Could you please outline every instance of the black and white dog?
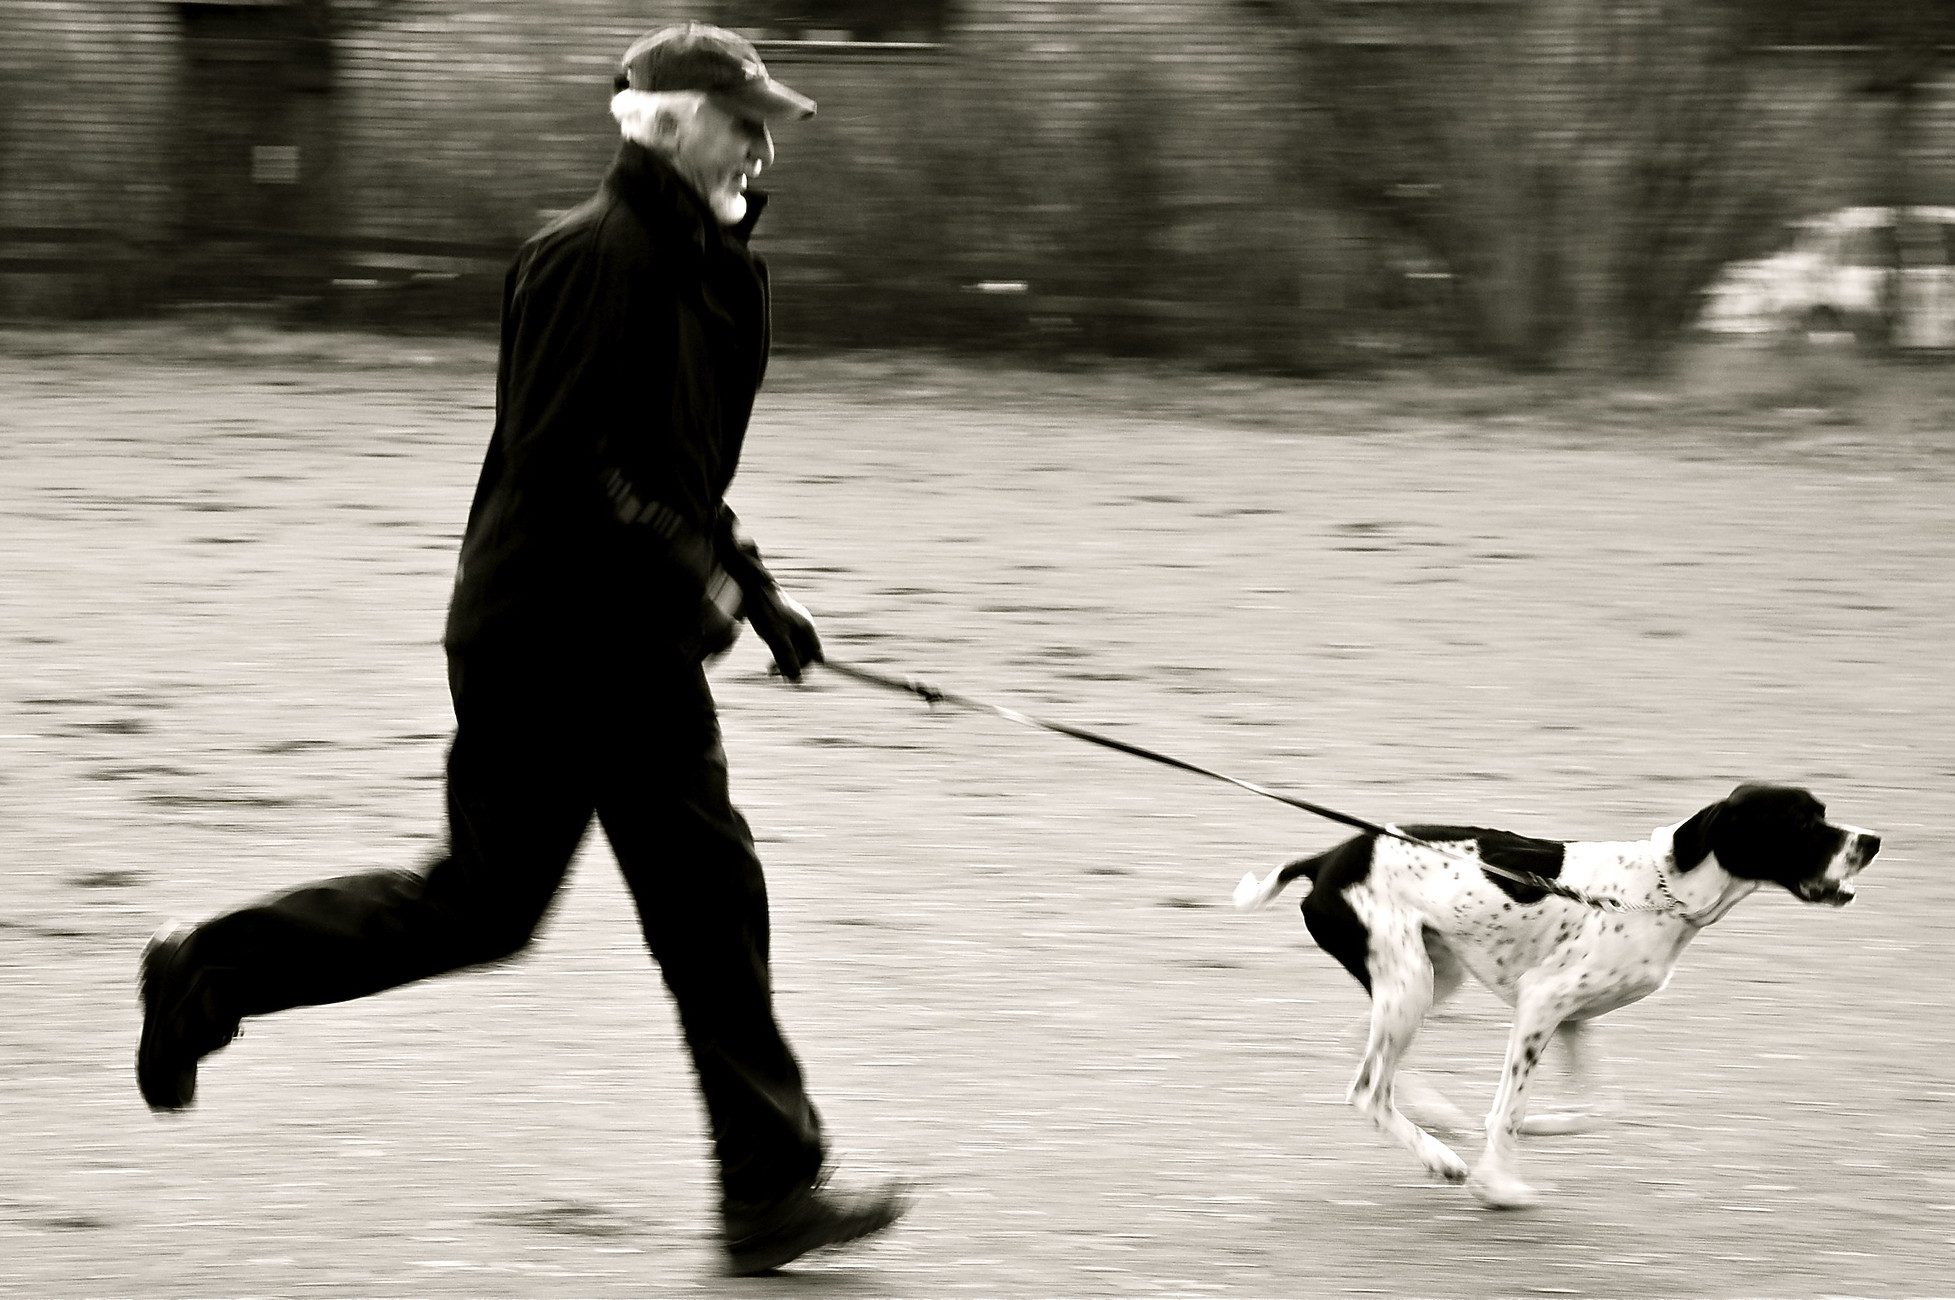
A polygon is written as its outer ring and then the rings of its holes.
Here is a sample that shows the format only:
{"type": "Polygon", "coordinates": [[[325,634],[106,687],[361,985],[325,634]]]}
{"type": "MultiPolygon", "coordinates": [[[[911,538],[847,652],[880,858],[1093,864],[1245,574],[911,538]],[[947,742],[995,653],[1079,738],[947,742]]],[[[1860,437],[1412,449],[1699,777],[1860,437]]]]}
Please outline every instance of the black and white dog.
{"type": "MultiPolygon", "coordinates": [[[[1536,1198],[1516,1170],[1519,1134],[1582,1131],[1596,1119],[1592,1110],[1527,1118],[1526,1097],[1530,1076],[1551,1038],[1560,1041],[1578,1082],[1583,1074],[1580,1033],[1584,1021],[1636,1001],[1665,986],[1682,951],[1700,930],[1763,885],[1779,885],[1804,901],[1842,906],[1854,896],[1854,878],[1878,853],[1878,835],[1826,821],[1822,803],[1804,789],[1747,783],[1686,820],[1632,842],[1556,842],[1485,829],[1426,825],[1385,828],[1403,835],[1368,833],[1257,878],[1247,874],[1234,892],[1237,907],[1260,907],[1300,875],[1313,885],[1301,908],[1312,938],[1356,977],[1372,998],[1368,1040],[1348,1100],[1386,1134],[1408,1148],[1429,1171],[1450,1182],[1464,1182],[1488,1206],[1519,1209],[1536,1198]],[[1455,992],[1468,971],[1515,1009],[1500,1085],[1484,1125],[1486,1148],[1471,1171],[1455,1152],[1398,1108],[1394,1075],[1428,1010],[1455,992]],[[1552,881],[1590,898],[1616,901],[1620,911],[1558,896],[1515,876],[1552,881]]],[[[1416,1109],[1439,1127],[1458,1127],[1459,1111],[1436,1098],[1416,1109]]]]}

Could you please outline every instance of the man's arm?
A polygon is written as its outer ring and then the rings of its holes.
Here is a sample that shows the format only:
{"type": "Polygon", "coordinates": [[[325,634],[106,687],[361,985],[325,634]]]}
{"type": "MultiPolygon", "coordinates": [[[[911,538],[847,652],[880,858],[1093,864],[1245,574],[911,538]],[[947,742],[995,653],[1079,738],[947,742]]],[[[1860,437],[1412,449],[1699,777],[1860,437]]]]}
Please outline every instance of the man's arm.
{"type": "Polygon", "coordinates": [[[789,681],[798,681],[807,666],[823,659],[822,647],[810,612],[782,590],[766,567],[756,544],[741,531],[737,517],[730,507],[722,505],[715,532],[714,549],[720,566],[740,588],[743,614],[772,652],[776,666],[789,681]]]}
{"type": "Polygon", "coordinates": [[[686,380],[679,352],[678,305],[674,289],[643,247],[606,245],[595,259],[601,296],[593,313],[592,385],[599,398],[589,423],[591,439],[583,469],[593,500],[626,559],[618,599],[668,603],[679,630],[700,635],[700,653],[710,656],[729,648],[737,636],[738,603],[717,560],[712,532],[691,522],[682,484],[697,476],[686,471],[704,453],[698,441],[704,436],[682,390],[686,380]]]}

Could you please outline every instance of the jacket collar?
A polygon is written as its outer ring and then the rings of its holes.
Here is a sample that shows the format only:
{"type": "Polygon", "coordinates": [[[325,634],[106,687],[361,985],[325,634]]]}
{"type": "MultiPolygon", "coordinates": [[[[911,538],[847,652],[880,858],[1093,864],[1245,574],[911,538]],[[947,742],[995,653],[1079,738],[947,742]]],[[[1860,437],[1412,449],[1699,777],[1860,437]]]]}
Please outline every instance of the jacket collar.
{"type": "Polygon", "coordinates": [[[619,195],[650,231],[680,239],[705,253],[711,241],[727,239],[746,245],[769,198],[764,191],[749,191],[747,212],[740,222],[722,227],[704,199],[659,155],[633,141],[623,141],[603,184],[619,195]]]}

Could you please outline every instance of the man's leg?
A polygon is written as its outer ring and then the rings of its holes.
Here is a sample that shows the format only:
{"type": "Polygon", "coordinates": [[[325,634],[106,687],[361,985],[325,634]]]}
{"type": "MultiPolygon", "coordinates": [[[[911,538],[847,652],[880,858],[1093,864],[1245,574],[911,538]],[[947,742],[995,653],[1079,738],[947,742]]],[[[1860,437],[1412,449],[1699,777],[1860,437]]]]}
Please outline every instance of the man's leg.
{"type": "Polygon", "coordinates": [[[813,1249],[862,1237],[891,1225],[906,1206],[894,1191],[849,1199],[821,1188],[825,1146],[818,1115],[805,1090],[800,1067],[774,1016],[769,963],[769,916],[765,880],[746,821],[730,802],[726,764],[712,702],[702,674],[687,673],[659,692],[600,787],[598,814],[633,895],[646,941],[673,996],[709,1116],[721,1180],[729,1269],[743,1274],[776,1268],[813,1249]]]}
{"type": "Polygon", "coordinates": [[[818,1175],[825,1155],[818,1115],[806,1094],[799,1066],[774,1017],[769,966],[769,915],[765,882],[746,821],[730,802],[725,761],[709,694],[680,668],[681,679],[648,703],[648,714],[610,755],[613,762],[600,788],[598,815],[633,897],[646,941],[674,998],[711,1122],[724,1190],[732,1200],[765,1200],[818,1175]]]}
{"type": "Polygon", "coordinates": [[[196,1061],[231,1040],[240,1018],[361,997],[419,979],[512,955],[527,942],[558,888],[592,812],[584,750],[563,720],[570,711],[547,705],[531,677],[472,670],[456,676],[457,729],[447,762],[449,851],[425,871],[378,870],[290,889],[154,942],[143,958],[145,1029],[138,1055],[139,1084],[154,1109],[179,1109],[193,1100],[196,1061]]]}

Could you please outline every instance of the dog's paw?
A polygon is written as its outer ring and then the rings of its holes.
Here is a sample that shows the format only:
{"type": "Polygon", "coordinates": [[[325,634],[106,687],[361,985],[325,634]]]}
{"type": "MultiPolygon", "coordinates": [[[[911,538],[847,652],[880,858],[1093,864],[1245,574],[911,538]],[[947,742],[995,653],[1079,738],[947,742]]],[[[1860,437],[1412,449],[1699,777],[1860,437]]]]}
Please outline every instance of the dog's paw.
{"type": "Polygon", "coordinates": [[[1488,1208],[1506,1210],[1517,1210],[1531,1208],[1539,1202],[1539,1194],[1535,1189],[1516,1176],[1503,1169],[1490,1169],[1483,1167],[1474,1170],[1467,1182],[1468,1189],[1475,1198],[1488,1208]]]}
{"type": "Polygon", "coordinates": [[[1475,1122],[1464,1112],[1438,1091],[1408,1072],[1401,1072],[1396,1082],[1397,1103],[1402,1113],[1422,1128],[1453,1138],[1464,1137],[1478,1131],[1475,1122]]]}
{"type": "Polygon", "coordinates": [[[1417,1153],[1422,1164],[1432,1176],[1447,1183],[1456,1185],[1468,1181],[1469,1168],[1448,1146],[1429,1135],[1422,1134],[1417,1153]]]}
{"type": "Polygon", "coordinates": [[[1239,909],[1248,910],[1258,907],[1266,900],[1261,897],[1261,885],[1254,873],[1245,873],[1234,890],[1232,900],[1235,907],[1239,909]]]}
{"type": "Polygon", "coordinates": [[[1526,1116],[1518,1127],[1521,1134],[1535,1136],[1557,1136],[1576,1135],[1594,1132],[1607,1126],[1611,1117],[1605,1111],[1571,1108],[1550,1110],[1526,1116]]]}

